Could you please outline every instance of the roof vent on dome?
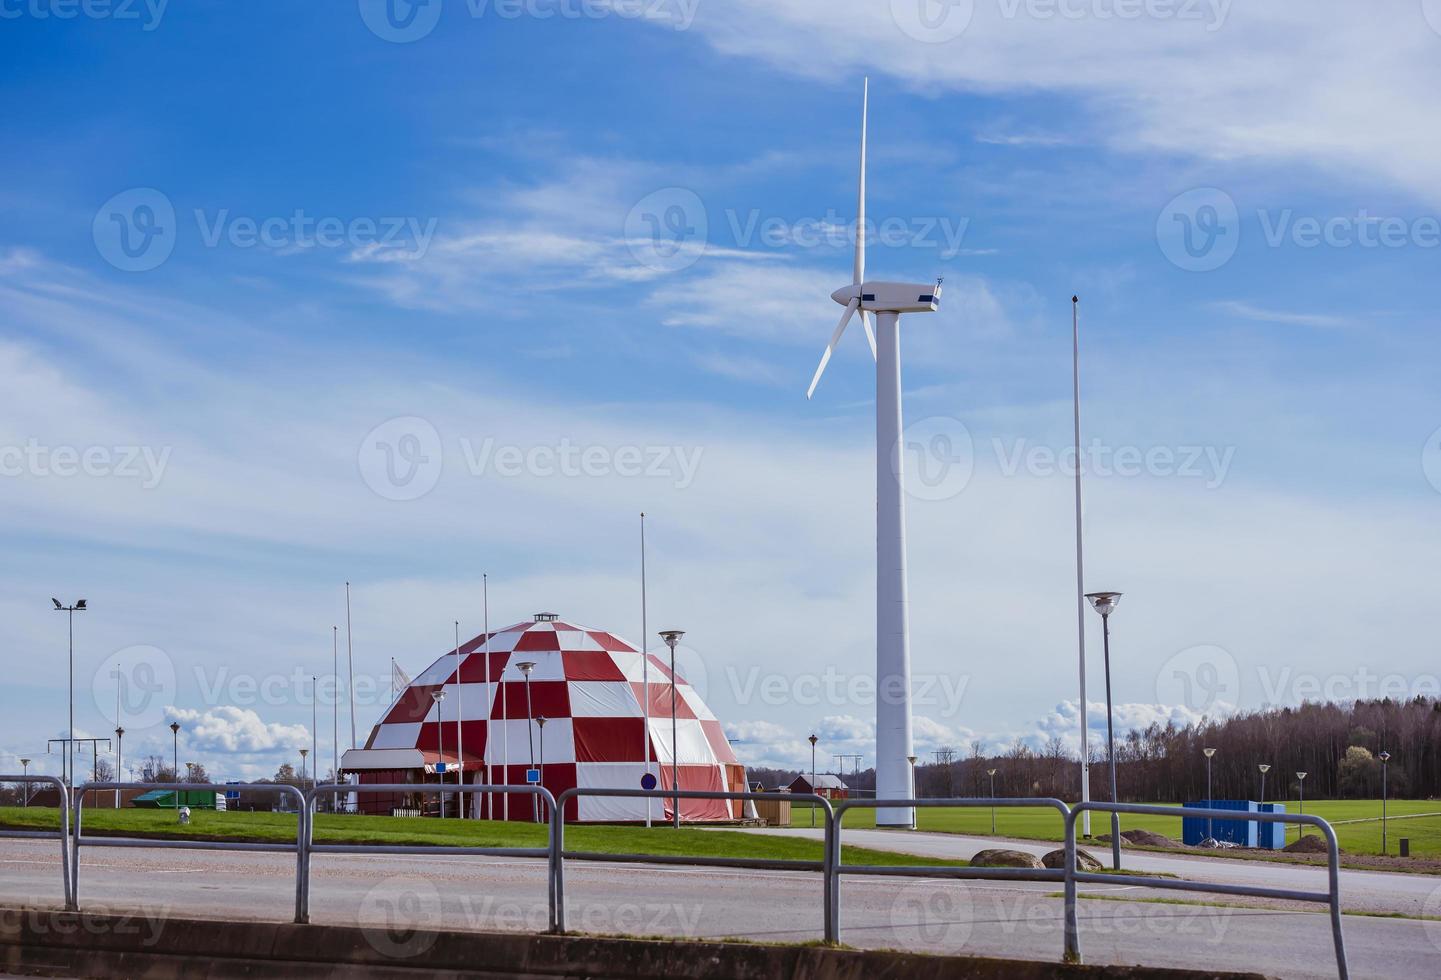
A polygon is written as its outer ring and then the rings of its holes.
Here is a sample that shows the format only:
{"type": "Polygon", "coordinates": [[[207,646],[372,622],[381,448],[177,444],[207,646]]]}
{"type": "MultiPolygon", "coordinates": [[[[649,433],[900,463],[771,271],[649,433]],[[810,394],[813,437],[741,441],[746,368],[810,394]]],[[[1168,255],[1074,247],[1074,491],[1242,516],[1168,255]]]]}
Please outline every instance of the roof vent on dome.
{"type": "Polygon", "coordinates": [[[536,613],[534,616],[534,622],[553,622],[558,620],[558,614],[542,612],[544,613],[536,613]]]}

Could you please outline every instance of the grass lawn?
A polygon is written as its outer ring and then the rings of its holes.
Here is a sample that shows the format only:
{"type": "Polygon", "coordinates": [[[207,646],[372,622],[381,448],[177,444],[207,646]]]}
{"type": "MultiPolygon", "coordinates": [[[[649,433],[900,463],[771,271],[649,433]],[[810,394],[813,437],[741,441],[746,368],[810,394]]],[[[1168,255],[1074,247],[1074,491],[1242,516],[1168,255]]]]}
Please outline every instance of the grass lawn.
{"type": "MultiPolygon", "coordinates": [[[[821,842],[733,831],[686,828],[591,825],[567,825],[565,832],[566,850],[704,857],[739,857],[786,860],[821,860],[821,842]]],[[[333,843],[502,847],[544,847],[547,841],[546,828],[532,823],[448,820],[319,814],[315,822],[316,843],[333,843]]],[[[173,810],[86,809],[84,823],[86,833],[283,842],[295,841],[296,817],[290,814],[192,810],[192,824],[182,829],[173,810]]],[[[847,863],[899,866],[964,865],[961,861],[939,861],[893,852],[846,846],[842,858],[847,863]]],[[[0,827],[11,829],[58,829],[58,811],[51,808],[0,808],[0,827]]]]}
{"type": "MultiPolygon", "coordinates": [[[[1323,817],[1332,823],[1342,849],[1356,855],[1381,853],[1381,802],[1377,800],[1351,800],[1347,801],[1306,801],[1305,812],[1323,817]]],[[[1390,853],[1395,854],[1399,837],[1410,837],[1412,856],[1441,859],[1441,815],[1398,819],[1409,814],[1441,814],[1441,801],[1391,800],[1388,805],[1390,853]]],[[[996,809],[996,834],[1021,839],[1060,841],[1064,833],[1060,815],[1051,808],[996,809]]],[[[919,809],[919,830],[984,836],[990,833],[991,815],[989,808],[919,809]]],[[[1181,818],[1121,815],[1121,829],[1147,829],[1179,841],[1181,837],[1181,818]]],[[[845,827],[866,828],[874,826],[874,809],[859,808],[847,811],[844,818],[845,827]]],[[[1092,832],[1096,835],[1109,833],[1109,814],[1092,813],[1092,832]]],[[[807,810],[797,805],[793,811],[793,827],[809,826],[807,810]]],[[[1284,802],[1291,813],[1298,812],[1297,803],[1293,800],[1284,802]]],[[[1288,840],[1295,840],[1299,828],[1288,827],[1288,840]]]]}

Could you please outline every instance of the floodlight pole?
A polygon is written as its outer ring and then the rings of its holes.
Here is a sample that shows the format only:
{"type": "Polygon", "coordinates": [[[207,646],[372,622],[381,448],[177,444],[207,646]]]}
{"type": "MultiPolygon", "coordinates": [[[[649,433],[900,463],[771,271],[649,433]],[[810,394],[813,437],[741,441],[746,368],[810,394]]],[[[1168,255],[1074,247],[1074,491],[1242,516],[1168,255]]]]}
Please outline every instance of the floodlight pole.
{"type": "MultiPolygon", "coordinates": [[[[69,686],[69,723],[68,740],[71,745],[75,742],[74,672],[74,649],[73,616],[75,611],[84,611],[88,608],[86,600],[81,599],[68,606],[64,605],[57,599],[51,598],[56,611],[66,612],[68,616],[69,686]]],[[[66,786],[73,787],[74,779],[74,767],[73,760],[68,760],[68,776],[65,780],[66,786]]],[[[67,752],[63,760],[63,775],[69,754],[67,744],[67,752]]]]}
{"type": "MultiPolygon", "coordinates": [[[[1075,465],[1074,485],[1079,667],[1079,718],[1081,733],[1081,799],[1084,804],[1090,801],[1088,703],[1084,612],[1086,603],[1084,580],[1080,394],[1078,296],[1073,296],[1073,389],[1075,465]]],[[[1089,839],[1091,835],[1090,810],[1085,810],[1082,815],[1083,836],[1089,839]]]]}
{"type": "Polygon", "coordinates": [[[172,722],[169,727],[172,732],[173,740],[172,773],[175,781],[179,782],[178,765],[178,732],[180,729],[178,722],[172,722]]]}
{"type": "Polygon", "coordinates": [[[674,796],[673,813],[673,828],[680,830],[680,806],[678,768],[677,682],[675,664],[675,652],[677,643],[685,635],[683,630],[666,630],[659,634],[670,649],[671,718],[672,722],[672,788],[674,796]]]}

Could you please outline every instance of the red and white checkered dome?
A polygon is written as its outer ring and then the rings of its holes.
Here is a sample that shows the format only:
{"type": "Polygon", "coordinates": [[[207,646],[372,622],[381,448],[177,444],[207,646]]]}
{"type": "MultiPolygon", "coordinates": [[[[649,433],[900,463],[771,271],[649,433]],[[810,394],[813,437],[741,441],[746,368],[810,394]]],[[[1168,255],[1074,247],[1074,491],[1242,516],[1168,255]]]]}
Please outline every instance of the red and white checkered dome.
{"type": "MultiPolygon", "coordinates": [[[[492,784],[522,785],[533,754],[545,786],[554,796],[573,786],[640,790],[648,756],[660,789],[672,788],[672,689],[675,693],[678,776],[681,790],[745,791],[745,776],[717,719],[694,688],[678,676],[673,688],[669,669],[654,653],[648,657],[649,731],[645,719],[646,664],[638,648],[608,631],[575,625],[546,613],[475,639],[443,655],[413,680],[372,731],[365,749],[419,749],[428,762],[461,760],[466,782],[484,783],[487,763],[492,784]],[[529,690],[518,664],[531,663],[529,690]],[[531,717],[546,719],[543,726],[529,722],[531,717]]],[[[568,821],[643,821],[649,804],[653,820],[671,817],[671,801],[579,796],[566,808],[568,821]]],[[[737,802],[681,799],[681,819],[693,821],[732,820],[742,815],[737,802]]],[[[529,815],[530,800],[513,794],[509,808],[529,815]]]]}

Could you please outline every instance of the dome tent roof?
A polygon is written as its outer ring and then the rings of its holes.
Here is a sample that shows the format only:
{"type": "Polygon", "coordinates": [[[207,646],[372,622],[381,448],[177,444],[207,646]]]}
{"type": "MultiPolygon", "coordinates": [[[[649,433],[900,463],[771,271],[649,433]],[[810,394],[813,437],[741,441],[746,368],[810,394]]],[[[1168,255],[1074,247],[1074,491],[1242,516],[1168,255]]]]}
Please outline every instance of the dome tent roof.
{"type": "MultiPolygon", "coordinates": [[[[411,682],[374,727],[365,749],[418,749],[429,763],[443,758],[452,768],[458,758],[467,782],[483,782],[489,764],[492,783],[523,784],[532,758],[543,771],[543,785],[555,795],[570,787],[638,789],[646,770],[646,751],[660,788],[671,788],[671,703],[674,690],[679,781],[681,790],[744,790],[745,778],[719,722],[694,687],[678,676],[673,687],[669,668],[653,654],[648,657],[650,724],[646,730],[646,660],[635,646],[609,632],[571,624],[547,613],[474,639],[441,656],[411,682]],[[518,664],[533,663],[528,686],[518,664]],[[544,727],[530,720],[544,717],[544,727]]],[[[669,802],[583,796],[572,804],[568,820],[644,820],[649,802],[654,820],[669,817],[669,802]]],[[[683,820],[729,820],[739,815],[739,805],[721,801],[681,800],[683,820]]]]}

